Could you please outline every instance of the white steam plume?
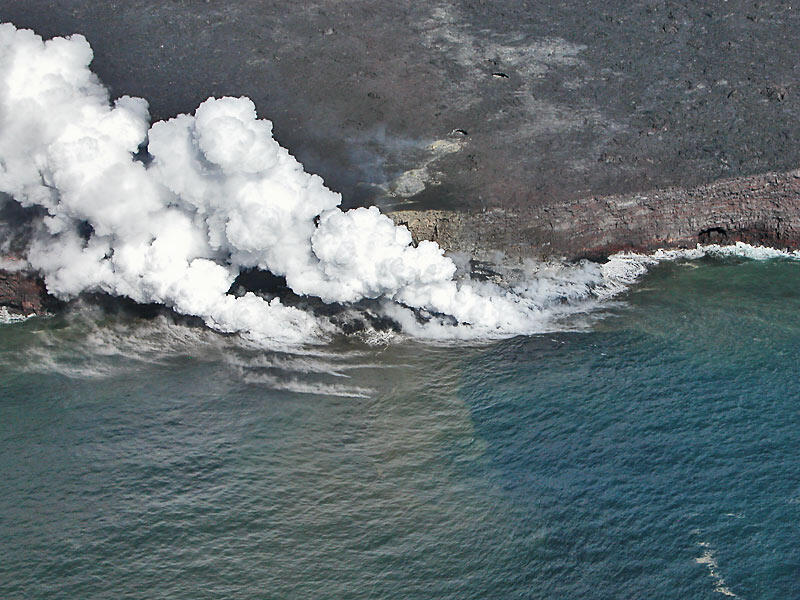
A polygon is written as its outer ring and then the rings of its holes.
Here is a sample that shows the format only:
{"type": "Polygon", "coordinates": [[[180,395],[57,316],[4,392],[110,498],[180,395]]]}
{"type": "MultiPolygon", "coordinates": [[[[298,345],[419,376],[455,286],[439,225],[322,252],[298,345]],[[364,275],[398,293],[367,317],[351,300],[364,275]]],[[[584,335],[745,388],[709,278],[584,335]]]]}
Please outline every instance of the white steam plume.
{"type": "Polygon", "coordinates": [[[484,335],[532,332],[541,311],[531,299],[491,286],[453,279],[457,267],[435,243],[424,241],[414,246],[407,228],[397,226],[375,207],[340,211],[340,195],[327,189],[320,177],[305,173],[301,165],[272,138],[271,122],[257,118],[255,107],[248,98],[209,98],[193,113],[150,125],[146,101],[125,96],[111,102],[107,90],[89,69],[93,51],[81,35],[44,41],[31,31],[0,25],[0,189],[25,206],[41,206],[47,213],[28,252],[29,265],[43,274],[49,292],[64,299],[95,291],[163,304],[183,314],[200,316],[212,328],[270,340],[298,342],[324,334],[332,325],[300,310],[249,293],[239,298],[226,293],[241,269],[255,267],[284,277],[292,291],[331,303],[380,298],[386,312],[416,331],[407,307],[440,316],[484,335]],[[146,165],[132,156],[144,143],[154,160],[146,165]]]}

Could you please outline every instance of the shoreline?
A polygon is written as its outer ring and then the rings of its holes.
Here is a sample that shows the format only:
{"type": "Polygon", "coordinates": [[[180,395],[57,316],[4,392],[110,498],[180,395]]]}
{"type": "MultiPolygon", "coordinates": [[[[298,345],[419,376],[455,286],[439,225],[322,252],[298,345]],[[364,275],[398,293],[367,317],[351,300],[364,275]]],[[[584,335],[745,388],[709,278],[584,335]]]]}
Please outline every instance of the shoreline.
{"type": "MultiPolygon", "coordinates": [[[[700,245],[730,246],[739,242],[781,250],[797,250],[800,246],[800,169],[783,173],[767,173],[755,176],[728,179],[692,188],[666,188],[648,193],[585,198],[550,207],[530,206],[520,210],[494,209],[478,212],[435,210],[399,210],[386,213],[394,222],[408,227],[416,243],[424,239],[436,242],[449,254],[465,253],[472,259],[490,264],[497,261],[498,255],[513,262],[529,259],[576,261],[583,259],[603,263],[617,253],[651,255],[661,250],[694,250],[700,245]]],[[[40,275],[22,270],[0,270],[0,303],[10,314],[22,317],[51,312],[61,303],[48,294],[40,275]]]]}
{"type": "Polygon", "coordinates": [[[477,259],[501,252],[511,259],[538,258],[560,258],[572,261],[585,258],[601,262],[617,252],[649,253],[661,249],[688,249],[700,244],[733,244],[738,242],[791,250],[800,248],[800,169],[781,173],[771,172],[753,176],[733,178],[691,188],[670,187],[643,193],[588,197],[549,206],[529,205],[518,209],[498,208],[481,211],[439,210],[398,210],[388,213],[395,223],[407,225],[416,241],[426,239],[437,242],[447,252],[464,252],[477,259]]]}

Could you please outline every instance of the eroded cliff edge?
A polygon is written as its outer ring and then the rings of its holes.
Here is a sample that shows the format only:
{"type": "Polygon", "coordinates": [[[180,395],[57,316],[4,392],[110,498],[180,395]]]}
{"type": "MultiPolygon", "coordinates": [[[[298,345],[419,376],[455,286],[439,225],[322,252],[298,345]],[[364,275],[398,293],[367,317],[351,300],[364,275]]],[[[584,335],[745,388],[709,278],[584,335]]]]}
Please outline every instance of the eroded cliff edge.
{"type": "Polygon", "coordinates": [[[56,305],[56,301],[47,294],[44,283],[37,275],[27,272],[0,270],[0,306],[5,307],[6,311],[14,315],[25,315],[42,314],[56,305]]]}
{"type": "MultiPolygon", "coordinates": [[[[665,188],[647,193],[589,197],[550,206],[531,205],[516,209],[495,208],[483,211],[435,210],[399,210],[388,213],[396,223],[408,226],[416,240],[434,240],[448,252],[462,252],[480,260],[494,261],[500,251],[506,259],[545,258],[605,260],[611,254],[622,251],[651,252],[661,248],[689,248],[708,243],[731,244],[738,241],[784,249],[800,249],[800,174],[799,170],[728,179],[692,188],[665,188]]],[[[41,313],[56,306],[54,299],[47,295],[43,282],[35,274],[0,270],[0,304],[15,314],[41,313]]]]}
{"type": "Polygon", "coordinates": [[[407,225],[416,239],[433,239],[449,252],[464,252],[476,257],[486,257],[499,250],[510,258],[541,258],[556,257],[570,259],[588,258],[600,260],[618,251],[650,252],[660,248],[685,248],[708,243],[728,244],[740,241],[758,245],[795,249],[800,247],[800,170],[728,179],[687,189],[673,187],[642,193],[589,197],[547,205],[530,204],[513,208],[499,208],[477,211],[433,210],[398,210],[390,213],[395,222],[407,225]]]}

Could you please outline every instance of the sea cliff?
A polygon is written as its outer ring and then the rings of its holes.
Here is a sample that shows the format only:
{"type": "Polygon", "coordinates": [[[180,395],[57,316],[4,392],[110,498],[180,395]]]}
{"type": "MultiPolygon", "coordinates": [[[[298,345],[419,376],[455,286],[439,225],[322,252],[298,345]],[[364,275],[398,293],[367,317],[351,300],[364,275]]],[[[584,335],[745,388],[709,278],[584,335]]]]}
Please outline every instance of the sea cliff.
{"type": "Polygon", "coordinates": [[[34,274],[24,272],[0,270],[0,306],[6,307],[7,311],[15,315],[22,315],[41,314],[53,305],[53,300],[46,292],[44,284],[40,278],[34,274]]]}
{"type": "Polygon", "coordinates": [[[562,257],[568,259],[591,258],[599,261],[618,251],[648,252],[661,248],[685,248],[707,243],[732,243],[740,241],[752,244],[794,249],[800,247],[800,170],[728,179],[687,189],[674,187],[643,193],[588,197],[549,205],[529,204],[512,209],[498,208],[481,211],[401,210],[390,213],[395,222],[407,225],[416,239],[433,239],[446,250],[478,256],[500,251],[513,258],[535,258],[562,257]]]}

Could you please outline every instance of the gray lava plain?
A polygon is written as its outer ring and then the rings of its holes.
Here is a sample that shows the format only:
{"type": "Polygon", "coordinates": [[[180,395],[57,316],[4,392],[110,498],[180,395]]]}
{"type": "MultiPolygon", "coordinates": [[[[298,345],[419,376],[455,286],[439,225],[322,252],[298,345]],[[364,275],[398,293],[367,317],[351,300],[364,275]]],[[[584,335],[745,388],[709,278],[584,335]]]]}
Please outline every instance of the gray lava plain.
{"type": "Polygon", "coordinates": [[[115,96],[130,94],[148,99],[154,120],[190,111],[210,95],[247,95],[255,101],[261,116],[273,120],[276,139],[343,196],[345,207],[373,203],[392,210],[525,211],[562,207],[575,199],[636,193],[673,186],[687,188],[723,179],[796,168],[800,162],[799,13],[787,2],[530,2],[518,1],[470,2],[324,1],[297,3],[250,1],[107,2],[32,0],[0,3],[0,17],[48,37],[79,32],[86,36],[96,52],[93,68],[115,96]]]}

